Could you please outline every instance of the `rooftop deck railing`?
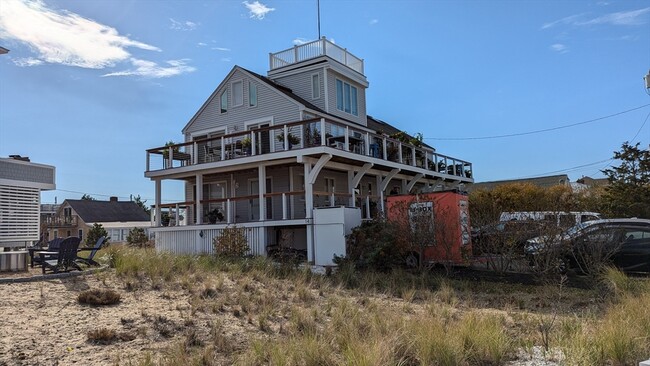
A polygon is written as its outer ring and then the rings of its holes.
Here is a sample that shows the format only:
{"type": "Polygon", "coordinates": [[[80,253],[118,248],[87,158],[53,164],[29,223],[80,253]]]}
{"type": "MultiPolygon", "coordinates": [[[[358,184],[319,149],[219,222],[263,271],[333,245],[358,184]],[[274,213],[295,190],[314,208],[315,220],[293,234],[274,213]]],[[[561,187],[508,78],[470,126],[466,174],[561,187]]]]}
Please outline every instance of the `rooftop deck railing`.
{"type": "Polygon", "coordinates": [[[463,160],[434,152],[421,146],[417,146],[382,134],[369,132],[363,129],[321,118],[294,122],[220,136],[165,146],[147,150],[146,171],[166,170],[186,166],[204,164],[293,150],[310,148],[320,146],[332,148],[367,157],[384,160],[419,168],[438,173],[465,178],[472,178],[472,163],[463,160]]]}
{"type": "Polygon", "coordinates": [[[270,70],[274,70],[280,68],[321,56],[328,56],[337,61],[362,74],[364,73],[363,60],[355,56],[343,48],[322,37],[321,39],[300,45],[297,45],[292,48],[274,53],[270,53],[270,70]]]}

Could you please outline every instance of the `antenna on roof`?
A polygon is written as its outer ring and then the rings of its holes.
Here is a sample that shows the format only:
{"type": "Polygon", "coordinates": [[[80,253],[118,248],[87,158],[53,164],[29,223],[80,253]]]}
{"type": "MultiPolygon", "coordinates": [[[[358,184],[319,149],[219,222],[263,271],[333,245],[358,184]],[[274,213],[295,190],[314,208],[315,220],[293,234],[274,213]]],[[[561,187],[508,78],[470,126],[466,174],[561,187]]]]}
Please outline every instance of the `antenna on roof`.
{"type": "Polygon", "coordinates": [[[322,38],[321,37],[320,19],[320,0],[317,0],[317,4],[318,22],[318,39],[322,38]]]}

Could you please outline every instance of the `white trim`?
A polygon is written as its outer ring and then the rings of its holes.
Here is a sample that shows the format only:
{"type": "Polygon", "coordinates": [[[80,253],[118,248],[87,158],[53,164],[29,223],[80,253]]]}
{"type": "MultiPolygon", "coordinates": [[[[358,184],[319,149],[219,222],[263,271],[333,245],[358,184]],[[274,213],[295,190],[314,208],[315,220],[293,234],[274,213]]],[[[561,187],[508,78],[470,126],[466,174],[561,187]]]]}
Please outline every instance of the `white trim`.
{"type": "Polygon", "coordinates": [[[227,136],[228,132],[228,126],[225,126],[221,127],[217,127],[209,128],[198,131],[197,131],[190,133],[190,137],[191,137],[193,141],[196,136],[205,135],[209,137],[209,135],[215,132],[224,132],[227,136]]]}
{"type": "Polygon", "coordinates": [[[271,116],[267,117],[263,117],[247,121],[244,122],[244,127],[248,132],[248,127],[252,125],[256,125],[261,124],[266,122],[271,124],[270,125],[270,126],[274,126],[274,116],[271,116]]]}
{"type": "Polygon", "coordinates": [[[233,108],[243,106],[244,104],[244,86],[243,79],[234,79],[236,80],[231,80],[230,85],[230,87],[232,91],[232,103],[231,103],[233,108]],[[235,104],[235,91],[234,84],[238,83],[242,84],[241,85],[241,104],[235,104]]]}
{"type": "Polygon", "coordinates": [[[361,118],[359,115],[359,88],[351,83],[346,81],[341,78],[335,78],[336,96],[336,110],[343,113],[353,116],[357,118],[361,118]],[[345,111],[345,83],[350,87],[350,112],[345,111]],[[336,85],[339,80],[342,84],[342,89],[343,109],[338,109],[338,89],[336,85]],[[353,87],[356,91],[356,100],[354,100],[354,104],[356,104],[356,108],[357,114],[352,113],[352,93],[351,91],[353,87]]]}
{"type": "Polygon", "coordinates": [[[229,106],[230,101],[228,97],[228,88],[226,87],[219,95],[219,114],[225,114],[228,112],[229,106]],[[226,95],[226,109],[227,110],[223,111],[223,96],[226,95]]]}

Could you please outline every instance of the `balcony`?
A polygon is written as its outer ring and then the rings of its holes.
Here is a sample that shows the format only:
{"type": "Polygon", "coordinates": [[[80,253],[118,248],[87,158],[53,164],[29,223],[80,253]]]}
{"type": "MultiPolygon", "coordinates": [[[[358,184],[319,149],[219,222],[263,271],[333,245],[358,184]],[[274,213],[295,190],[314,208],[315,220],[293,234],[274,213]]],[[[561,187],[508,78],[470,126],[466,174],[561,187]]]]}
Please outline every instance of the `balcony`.
{"type": "Polygon", "coordinates": [[[74,216],[54,217],[50,216],[43,220],[43,223],[49,228],[59,228],[72,227],[76,227],[78,222],[78,218],[75,214],[74,216]]]}
{"type": "Polygon", "coordinates": [[[270,54],[270,71],[322,56],[327,56],[335,60],[361,74],[364,74],[364,69],[363,60],[355,56],[343,48],[322,37],[321,39],[300,45],[297,45],[292,48],[270,54]]]}
{"type": "Polygon", "coordinates": [[[436,153],[418,146],[381,134],[374,133],[348,125],[321,118],[294,122],[183,143],[146,150],[146,172],[169,171],[179,168],[230,161],[256,156],[261,160],[268,160],[274,158],[274,153],[278,158],[287,156],[286,152],[294,150],[322,147],[329,149],[335,154],[337,150],[343,151],[342,155],[364,161],[380,160],[406,166],[417,168],[417,171],[439,177],[467,182],[472,182],[472,163],[460,159],[436,153]]]}

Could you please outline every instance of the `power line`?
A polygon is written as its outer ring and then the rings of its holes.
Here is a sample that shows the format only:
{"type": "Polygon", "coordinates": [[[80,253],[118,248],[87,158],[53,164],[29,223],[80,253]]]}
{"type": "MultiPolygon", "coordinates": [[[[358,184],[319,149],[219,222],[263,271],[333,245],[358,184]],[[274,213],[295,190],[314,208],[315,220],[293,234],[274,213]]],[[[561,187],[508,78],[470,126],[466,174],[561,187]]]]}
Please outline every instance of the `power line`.
{"type": "Polygon", "coordinates": [[[608,158],[610,159],[606,159],[595,162],[585,164],[569,168],[561,169],[559,170],[542,173],[516,178],[510,178],[513,179],[522,179],[538,177],[557,173],[564,173],[581,169],[587,167],[599,164],[601,164],[608,161],[615,160],[612,158],[608,158]]]}
{"type": "Polygon", "coordinates": [[[423,139],[434,140],[479,140],[494,139],[512,137],[522,136],[553,131],[596,122],[598,121],[617,116],[634,111],[650,106],[650,104],[646,104],[644,105],[613,114],[592,119],[584,121],[560,126],[544,129],[536,130],[525,132],[508,134],[500,135],[486,136],[474,137],[444,137],[440,138],[436,137],[426,137],[423,139]]]}
{"type": "MultiPolygon", "coordinates": [[[[102,197],[118,197],[118,199],[129,200],[133,199],[131,198],[133,197],[120,196],[110,195],[95,193],[84,192],[61,189],[59,189],[58,188],[53,191],[58,191],[62,192],[79,194],[84,195],[89,195],[93,197],[97,196],[102,197]]],[[[140,198],[146,201],[154,201],[156,200],[152,198],[148,198],[142,197],[140,198]]],[[[176,202],[176,200],[161,200],[163,201],[171,203],[176,202]]]]}

